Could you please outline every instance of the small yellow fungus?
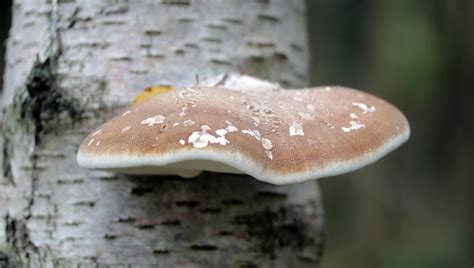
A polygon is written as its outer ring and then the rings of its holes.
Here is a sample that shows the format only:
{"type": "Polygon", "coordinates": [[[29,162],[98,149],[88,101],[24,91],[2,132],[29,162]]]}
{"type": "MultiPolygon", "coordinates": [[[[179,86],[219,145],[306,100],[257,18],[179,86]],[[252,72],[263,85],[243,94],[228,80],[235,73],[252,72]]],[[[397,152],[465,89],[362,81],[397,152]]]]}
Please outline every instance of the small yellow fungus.
{"type": "Polygon", "coordinates": [[[136,97],[132,103],[132,106],[134,106],[157,95],[167,92],[173,89],[173,87],[172,86],[164,85],[157,85],[155,86],[151,86],[146,88],[136,97]]]}

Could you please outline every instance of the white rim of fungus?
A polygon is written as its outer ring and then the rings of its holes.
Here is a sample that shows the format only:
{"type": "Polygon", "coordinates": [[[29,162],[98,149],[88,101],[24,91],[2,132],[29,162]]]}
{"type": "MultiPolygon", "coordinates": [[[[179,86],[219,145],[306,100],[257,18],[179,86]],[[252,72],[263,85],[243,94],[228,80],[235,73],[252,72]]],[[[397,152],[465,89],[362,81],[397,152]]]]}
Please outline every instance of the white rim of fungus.
{"type": "MultiPolygon", "coordinates": [[[[350,172],[370,164],[378,160],[395,149],[409,138],[410,134],[410,130],[407,125],[407,130],[399,135],[389,140],[377,149],[368,152],[360,157],[341,162],[335,162],[326,166],[295,173],[285,174],[274,172],[271,169],[259,164],[259,161],[254,161],[239,152],[232,152],[225,150],[214,148],[204,150],[191,148],[190,150],[182,151],[174,151],[166,154],[154,156],[150,155],[146,156],[141,156],[134,154],[108,155],[97,155],[78,153],[77,160],[80,166],[93,169],[119,169],[134,168],[142,166],[160,166],[165,167],[171,165],[175,166],[184,161],[203,161],[207,160],[224,164],[239,170],[243,173],[248,174],[259,180],[275,184],[284,184],[301,182],[307,180],[333,176],[350,172]]],[[[180,167],[182,170],[192,171],[192,169],[187,169],[180,167]]]]}

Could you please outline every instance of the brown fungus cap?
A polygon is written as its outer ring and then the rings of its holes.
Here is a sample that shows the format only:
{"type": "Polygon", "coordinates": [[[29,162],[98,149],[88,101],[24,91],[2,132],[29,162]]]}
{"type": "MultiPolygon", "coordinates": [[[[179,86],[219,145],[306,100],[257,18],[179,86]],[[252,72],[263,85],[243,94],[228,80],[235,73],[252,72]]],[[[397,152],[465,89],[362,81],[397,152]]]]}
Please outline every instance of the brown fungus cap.
{"type": "Polygon", "coordinates": [[[291,183],[346,173],[374,162],[400,145],[408,139],[410,131],[408,122],[400,111],[384,100],[360,91],[336,86],[293,90],[227,90],[222,88],[197,86],[192,88],[172,90],[145,101],[118,115],[88,136],[81,145],[77,156],[78,162],[82,167],[132,174],[174,174],[190,178],[205,170],[232,173],[244,173],[266,182],[277,184],[291,183]]]}

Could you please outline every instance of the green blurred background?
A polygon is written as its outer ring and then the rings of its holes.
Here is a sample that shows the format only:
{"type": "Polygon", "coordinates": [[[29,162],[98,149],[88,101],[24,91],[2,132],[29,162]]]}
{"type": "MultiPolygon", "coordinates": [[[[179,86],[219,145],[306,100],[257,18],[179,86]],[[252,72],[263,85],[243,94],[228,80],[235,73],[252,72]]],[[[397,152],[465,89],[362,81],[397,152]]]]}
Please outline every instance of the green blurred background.
{"type": "MultiPolygon", "coordinates": [[[[379,1],[343,0],[308,0],[308,24],[312,56],[312,85],[338,84],[363,89],[389,100],[405,113],[413,127],[410,141],[399,149],[374,165],[351,174],[321,180],[328,230],[327,242],[322,268],[362,267],[402,268],[434,267],[474,267],[474,6],[474,0],[383,0],[379,1]]],[[[11,1],[0,0],[0,41],[7,37],[10,20],[11,1]]],[[[4,55],[3,41],[0,56],[4,55]]],[[[0,66],[2,74],[3,62],[0,66]]]]}
{"type": "Polygon", "coordinates": [[[412,133],[409,142],[376,164],[351,174],[321,180],[328,230],[328,238],[322,268],[345,267],[357,268],[378,267],[390,268],[447,267],[474,267],[474,46],[474,0],[396,0],[369,1],[347,0],[308,0],[308,22],[312,55],[312,85],[337,84],[363,89],[389,100],[403,111],[411,123],[412,133]]]}

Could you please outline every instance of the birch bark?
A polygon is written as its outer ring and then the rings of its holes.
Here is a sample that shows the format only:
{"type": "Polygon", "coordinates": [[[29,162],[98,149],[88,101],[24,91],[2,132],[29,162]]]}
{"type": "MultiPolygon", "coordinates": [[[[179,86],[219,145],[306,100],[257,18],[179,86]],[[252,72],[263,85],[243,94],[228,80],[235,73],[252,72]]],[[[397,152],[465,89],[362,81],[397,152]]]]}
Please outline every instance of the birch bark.
{"type": "Polygon", "coordinates": [[[171,84],[175,86],[188,86],[194,83],[195,75],[208,76],[225,72],[238,71],[280,83],[284,86],[304,87],[308,80],[308,51],[306,41],[304,1],[217,1],[194,0],[133,1],[15,0],[13,6],[13,21],[8,41],[2,98],[0,160],[0,266],[57,267],[270,267],[317,267],[323,242],[323,217],[318,186],[313,182],[284,186],[274,186],[259,182],[249,177],[207,173],[194,180],[186,180],[175,177],[131,177],[84,170],[76,166],[75,155],[80,141],[95,127],[128,105],[141,89],[154,84],[171,84]]]}

